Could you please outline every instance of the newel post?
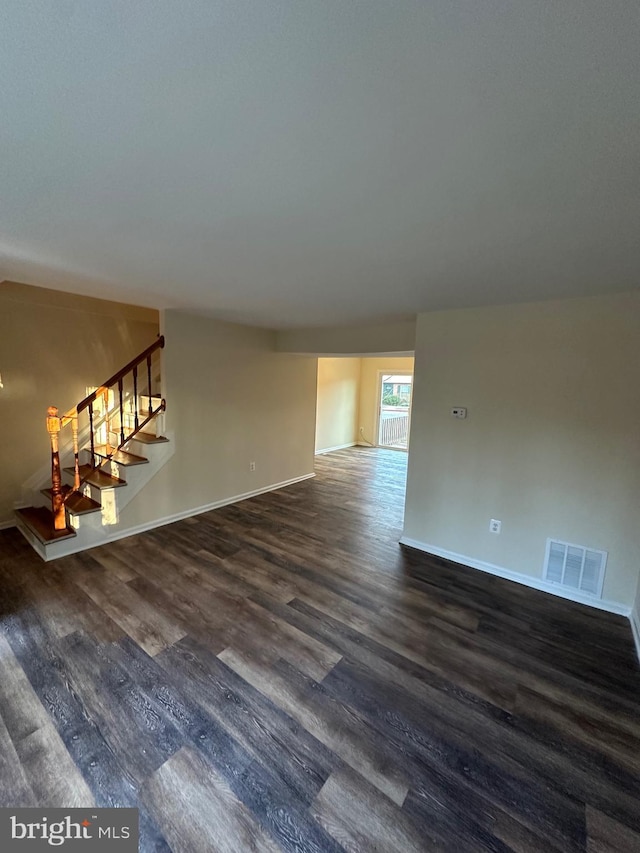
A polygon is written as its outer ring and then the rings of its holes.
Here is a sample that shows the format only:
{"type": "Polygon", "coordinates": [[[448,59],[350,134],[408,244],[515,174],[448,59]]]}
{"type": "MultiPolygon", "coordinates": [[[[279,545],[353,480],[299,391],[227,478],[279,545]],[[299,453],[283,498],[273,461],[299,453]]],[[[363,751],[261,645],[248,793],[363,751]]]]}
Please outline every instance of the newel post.
{"type": "Polygon", "coordinates": [[[52,498],[52,512],[54,519],[54,528],[57,530],[63,530],[67,527],[63,496],[59,452],[59,444],[58,437],[61,427],[61,420],[58,416],[58,411],[57,407],[52,406],[47,409],[47,429],[49,434],[51,446],[52,476],[52,486],[51,490],[52,498]]]}

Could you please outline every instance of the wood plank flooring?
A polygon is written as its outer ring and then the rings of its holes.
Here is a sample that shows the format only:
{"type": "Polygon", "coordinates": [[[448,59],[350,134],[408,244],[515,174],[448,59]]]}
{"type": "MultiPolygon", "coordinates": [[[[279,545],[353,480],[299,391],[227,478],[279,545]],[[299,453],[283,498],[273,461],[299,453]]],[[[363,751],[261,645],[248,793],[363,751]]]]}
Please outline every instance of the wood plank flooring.
{"type": "Polygon", "coordinates": [[[317,478],[50,564],[43,564],[14,529],[0,533],[0,806],[138,806],[141,814],[141,851],[192,853],[259,851],[389,853],[421,851],[640,851],[640,674],[628,621],[400,547],[406,454],[354,447],[317,458],[317,478]]]}

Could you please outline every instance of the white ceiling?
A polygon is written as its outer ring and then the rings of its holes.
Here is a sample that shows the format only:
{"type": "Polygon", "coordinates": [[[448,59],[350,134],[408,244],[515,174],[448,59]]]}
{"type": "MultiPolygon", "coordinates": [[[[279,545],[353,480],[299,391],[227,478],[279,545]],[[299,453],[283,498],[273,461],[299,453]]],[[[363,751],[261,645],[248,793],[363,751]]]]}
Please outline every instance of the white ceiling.
{"type": "Polygon", "coordinates": [[[157,307],[181,307],[247,323],[283,328],[403,317],[423,310],[625,290],[640,287],[640,5],[634,0],[156,0],[3,0],[0,9],[0,277],[157,307]]]}

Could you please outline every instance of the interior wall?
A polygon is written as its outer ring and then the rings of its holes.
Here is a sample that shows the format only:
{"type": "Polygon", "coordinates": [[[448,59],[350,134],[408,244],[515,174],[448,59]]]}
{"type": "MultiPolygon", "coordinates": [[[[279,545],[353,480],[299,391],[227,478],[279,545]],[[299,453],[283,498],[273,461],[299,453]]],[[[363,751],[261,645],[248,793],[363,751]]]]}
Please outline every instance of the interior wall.
{"type": "Polygon", "coordinates": [[[85,397],[87,386],[98,385],[155,340],[160,326],[157,311],[5,281],[0,286],[0,371],[3,385],[0,392],[0,523],[13,523],[14,503],[21,500],[23,483],[50,460],[50,446],[46,426],[47,407],[54,404],[63,413],[85,397]]]}
{"type": "Polygon", "coordinates": [[[166,341],[163,357],[164,394],[167,403],[166,428],[175,442],[175,453],[144,490],[126,507],[120,526],[134,527],[312,474],[314,469],[314,449],[317,359],[280,353],[275,350],[275,332],[232,324],[176,311],[166,311],[163,317],[163,331],[166,341]],[[255,471],[250,471],[250,462],[256,462],[255,471]]]}
{"type": "Polygon", "coordinates": [[[318,374],[316,420],[316,438],[315,445],[316,453],[355,444],[358,437],[358,415],[361,363],[361,358],[318,358],[318,374]]]}
{"type": "Polygon", "coordinates": [[[376,429],[379,400],[378,399],[378,377],[380,371],[391,373],[401,372],[414,373],[414,357],[364,357],[362,361],[359,402],[358,430],[363,429],[359,436],[359,440],[376,445],[377,441],[376,429]]]}
{"type": "Polygon", "coordinates": [[[404,537],[541,580],[547,536],[610,552],[602,598],[632,607],[639,575],[640,529],[637,522],[640,499],[640,395],[640,360],[637,355],[640,327],[640,293],[613,296],[422,314],[418,319],[414,400],[404,537]],[[455,420],[450,416],[451,406],[467,406],[467,420],[455,420]],[[500,536],[488,532],[491,517],[503,521],[500,536]]]}
{"type": "Polygon", "coordinates": [[[416,323],[413,319],[408,321],[375,325],[349,326],[282,330],[277,333],[277,349],[282,352],[301,353],[316,355],[348,355],[361,356],[370,353],[405,354],[414,350],[416,323]]]}
{"type": "Polygon", "coordinates": [[[639,576],[636,594],[631,616],[632,625],[638,658],[640,659],[640,576],[639,576]]]}

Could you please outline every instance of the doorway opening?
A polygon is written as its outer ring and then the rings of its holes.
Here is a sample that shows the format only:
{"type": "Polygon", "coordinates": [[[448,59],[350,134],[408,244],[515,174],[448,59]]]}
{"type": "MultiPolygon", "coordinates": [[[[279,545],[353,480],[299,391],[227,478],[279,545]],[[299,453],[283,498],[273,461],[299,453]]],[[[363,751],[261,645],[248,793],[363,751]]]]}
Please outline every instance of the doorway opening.
{"type": "Polygon", "coordinates": [[[377,446],[390,449],[408,451],[410,430],[412,396],[413,392],[413,373],[391,373],[379,371],[378,384],[378,405],[377,446]]]}
{"type": "Polygon", "coordinates": [[[414,359],[412,355],[381,355],[319,357],[317,363],[316,424],[315,454],[321,454],[346,449],[355,445],[408,450],[408,442],[414,375],[414,359]],[[382,388],[382,377],[391,387],[382,388]],[[382,427],[382,436],[380,420],[389,422],[382,427]]]}

